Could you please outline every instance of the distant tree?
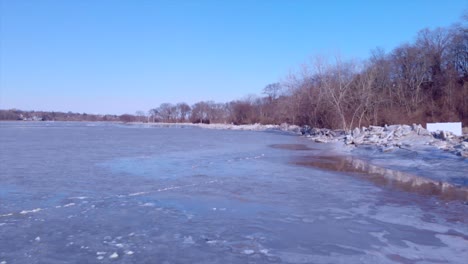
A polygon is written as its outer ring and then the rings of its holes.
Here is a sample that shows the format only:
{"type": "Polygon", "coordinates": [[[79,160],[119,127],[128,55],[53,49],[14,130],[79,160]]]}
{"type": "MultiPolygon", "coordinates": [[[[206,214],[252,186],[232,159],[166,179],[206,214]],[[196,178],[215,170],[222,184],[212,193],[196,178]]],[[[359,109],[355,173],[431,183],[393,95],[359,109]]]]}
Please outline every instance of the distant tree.
{"type": "Polygon", "coordinates": [[[176,105],[177,118],[179,122],[185,122],[189,119],[191,108],[187,103],[181,102],[176,105]]]}
{"type": "Polygon", "coordinates": [[[119,120],[122,122],[134,122],[136,121],[136,117],[132,115],[128,114],[124,114],[119,116],[119,120]]]}
{"type": "Polygon", "coordinates": [[[162,103],[158,108],[158,112],[160,117],[163,122],[172,122],[176,121],[176,108],[173,104],[169,103],[162,103]]]}
{"type": "Polygon", "coordinates": [[[159,115],[159,110],[156,108],[152,108],[154,109],[150,109],[148,112],[148,116],[151,118],[151,122],[153,122],[154,123],[157,119],[159,115]]]}
{"type": "Polygon", "coordinates": [[[146,116],[144,112],[142,111],[136,111],[135,115],[136,115],[138,123],[139,122],[144,122],[146,120],[146,116]]]}

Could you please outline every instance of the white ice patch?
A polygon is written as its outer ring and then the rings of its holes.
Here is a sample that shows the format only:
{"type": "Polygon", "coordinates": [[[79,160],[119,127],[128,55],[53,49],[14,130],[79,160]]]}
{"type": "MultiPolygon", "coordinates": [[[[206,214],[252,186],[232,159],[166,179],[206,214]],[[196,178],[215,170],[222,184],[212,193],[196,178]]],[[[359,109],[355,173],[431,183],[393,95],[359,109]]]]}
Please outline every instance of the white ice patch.
{"type": "Polygon", "coordinates": [[[186,244],[193,244],[195,243],[192,237],[190,236],[186,237],[184,237],[184,239],[183,243],[186,244]]]}
{"type": "Polygon", "coordinates": [[[135,192],[137,193],[132,193],[127,196],[138,196],[143,195],[149,193],[147,192],[135,192]]]}
{"type": "Polygon", "coordinates": [[[38,235],[35,239],[36,242],[40,242],[41,240],[41,239],[38,235]]]}
{"type": "Polygon", "coordinates": [[[68,207],[73,206],[76,204],[74,203],[68,203],[70,204],[63,205],[63,207],[68,207]]]}
{"type": "Polygon", "coordinates": [[[147,202],[149,203],[145,203],[139,206],[146,207],[153,207],[156,205],[153,203],[147,202]]]}
{"type": "Polygon", "coordinates": [[[34,213],[44,210],[40,208],[35,208],[37,209],[29,210],[24,210],[19,213],[21,214],[25,214],[34,213]]]}
{"type": "Polygon", "coordinates": [[[6,214],[0,215],[0,217],[6,217],[14,215],[12,214],[14,213],[10,213],[6,214]]]}
{"type": "Polygon", "coordinates": [[[115,252],[108,257],[111,259],[117,259],[119,256],[117,252],[115,252]]]}
{"type": "Polygon", "coordinates": [[[90,198],[85,196],[84,196],[81,196],[77,197],[71,197],[68,199],[75,199],[82,200],[90,198]]]}
{"type": "Polygon", "coordinates": [[[134,253],[134,252],[130,250],[126,250],[125,253],[127,255],[133,255],[134,253]]]}
{"type": "Polygon", "coordinates": [[[108,252],[96,252],[96,255],[101,256],[99,255],[104,255],[108,252]]]}
{"type": "Polygon", "coordinates": [[[250,249],[245,249],[244,251],[243,249],[243,253],[249,255],[250,255],[254,253],[255,253],[255,251],[250,249]]]}

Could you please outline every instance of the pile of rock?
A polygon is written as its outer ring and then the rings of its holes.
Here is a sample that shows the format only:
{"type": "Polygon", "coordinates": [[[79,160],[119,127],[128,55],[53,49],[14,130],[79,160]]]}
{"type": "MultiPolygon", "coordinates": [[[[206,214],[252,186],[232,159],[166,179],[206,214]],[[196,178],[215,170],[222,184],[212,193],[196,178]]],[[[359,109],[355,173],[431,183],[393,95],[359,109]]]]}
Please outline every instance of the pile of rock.
{"type": "Polygon", "coordinates": [[[447,131],[439,131],[432,133],[427,130],[420,125],[413,124],[412,126],[406,125],[374,126],[359,128],[346,132],[342,130],[318,129],[307,126],[302,127],[301,133],[306,136],[317,142],[323,143],[332,142],[337,142],[341,141],[346,145],[350,146],[369,145],[377,146],[381,150],[385,152],[391,151],[396,148],[410,148],[425,145],[430,145],[446,151],[449,151],[460,156],[468,157],[468,137],[458,137],[447,131]]]}
{"type": "Polygon", "coordinates": [[[342,139],[346,134],[344,130],[334,130],[328,129],[310,128],[312,127],[306,125],[302,127],[300,131],[302,135],[303,135],[315,141],[316,142],[321,143],[336,142],[342,139]]]}
{"type": "Polygon", "coordinates": [[[468,137],[467,135],[459,137],[450,132],[444,131],[438,131],[433,133],[434,139],[430,144],[431,145],[443,150],[448,151],[463,157],[468,158],[468,137]]]}

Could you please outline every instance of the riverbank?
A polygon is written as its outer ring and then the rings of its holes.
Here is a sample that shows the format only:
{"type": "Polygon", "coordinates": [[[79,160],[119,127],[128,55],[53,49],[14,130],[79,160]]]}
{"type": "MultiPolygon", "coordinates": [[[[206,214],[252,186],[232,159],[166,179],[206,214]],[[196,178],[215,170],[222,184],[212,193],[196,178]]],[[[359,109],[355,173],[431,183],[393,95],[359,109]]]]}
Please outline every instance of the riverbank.
{"type": "Polygon", "coordinates": [[[129,124],[157,127],[198,127],[206,129],[240,130],[255,131],[281,131],[296,134],[300,134],[313,141],[319,143],[337,143],[330,146],[340,152],[348,152],[358,148],[375,148],[375,150],[386,153],[394,151],[398,149],[404,149],[410,151],[417,151],[430,148],[457,155],[464,158],[468,158],[468,133],[461,136],[457,136],[449,132],[443,131],[432,133],[428,131],[420,125],[413,124],[412,126],[406,125],[374,126],[357,128],[348,133],[342,130],[321,129],[313,128],[307,126],[301,127],[294,125],[283,124],[279,125],[267,125],[255,124],[245,125],[223,124],[203,124],[181,123],[131,123],[129,124]]]}

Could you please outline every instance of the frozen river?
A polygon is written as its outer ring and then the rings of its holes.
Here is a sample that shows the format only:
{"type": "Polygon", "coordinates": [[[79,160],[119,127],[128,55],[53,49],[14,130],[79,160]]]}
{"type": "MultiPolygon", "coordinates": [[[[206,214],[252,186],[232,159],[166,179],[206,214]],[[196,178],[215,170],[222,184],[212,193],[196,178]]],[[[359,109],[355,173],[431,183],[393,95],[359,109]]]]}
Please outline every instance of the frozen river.
{"type": "MultiPolygon", "coordinates": [[[[451,197],[394,186],[356,175],[363,171],[350,169],[330,169],[317,163],[337,162],[332,158],[309,159],[328,155],[327,145],[315,144],[300,137],[273,132],[262,132],[132,126],[92,123],[2,122],[0,126],[0,263],[207,263],[465,263],[468,258],[468,206],[462,195],[451,197]]],[[[466,161],[454,160],[462,165],[453,173],[463,174],[467,165],[466,161]]]]}

